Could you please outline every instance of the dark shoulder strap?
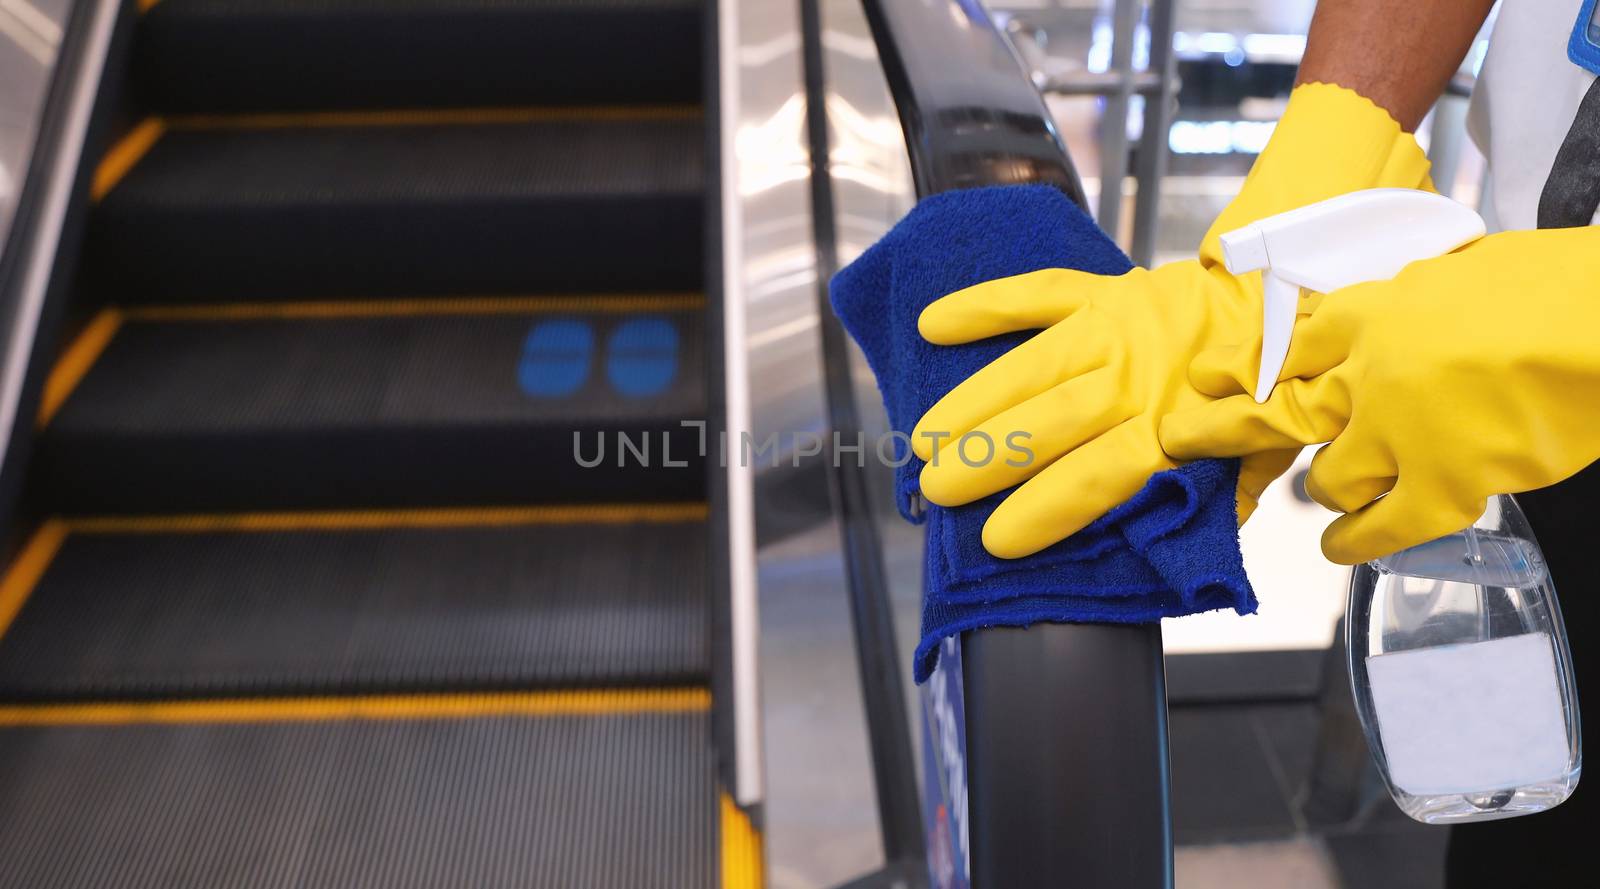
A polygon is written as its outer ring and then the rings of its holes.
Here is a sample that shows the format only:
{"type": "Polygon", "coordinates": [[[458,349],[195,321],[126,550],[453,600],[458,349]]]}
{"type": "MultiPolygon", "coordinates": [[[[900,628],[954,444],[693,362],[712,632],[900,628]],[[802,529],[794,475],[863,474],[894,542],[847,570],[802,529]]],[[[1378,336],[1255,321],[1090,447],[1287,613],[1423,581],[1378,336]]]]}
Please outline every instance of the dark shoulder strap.
{"type": "Polygon", "coordinates": [[[1566,137],[1561,146],[1540,197],[1537,219],[1538,228],[1559,228],[1588,226],[1600,205],[1600,79],[1596,79],[1585,95],[1566,137]]]}

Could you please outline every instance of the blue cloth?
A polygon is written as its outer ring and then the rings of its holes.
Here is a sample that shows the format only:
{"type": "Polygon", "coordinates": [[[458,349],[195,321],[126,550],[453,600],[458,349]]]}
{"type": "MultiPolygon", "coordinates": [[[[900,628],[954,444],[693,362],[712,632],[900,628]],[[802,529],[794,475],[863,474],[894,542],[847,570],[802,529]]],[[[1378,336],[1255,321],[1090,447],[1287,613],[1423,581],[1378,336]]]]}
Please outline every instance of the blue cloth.
{"type": "MultiPolygon", "coordinates": [[[[1040,621],[1136,623],[1224,608],[1253,613],[1257,604],[1242,565],[1236,526],[1237,460],[1205,460],[1154,475],[1136,496],[1065,541],[1021,560],[1000,560],[986,553],[981,542],[981,526],[1009,491],[957,508],[928,507],[922,516],[912,512],[922,462],[909,453],[908,439],[897,435],[897,501],[906,518],[928,523],[921,641],[915,653],[914,676],[925,681],[936,663],[939,640],[962,631],[986,626],[1026,626],[1040,621]]],[[[925,199],[884,238],[832,279],[831,294],[834,310],[863,349],[879,384],[893,429],[908,435],[921,415],[956,384],[1033,334],[1008,335],[956,347],[931,346],[918,335],[916,323],[922,308],[945,294],[984,281],[1056,266],[1116,276],[1129,270],[1132,264],[1075,204],[1049,186],[1006,186],[947,193],[925,199]]]]}

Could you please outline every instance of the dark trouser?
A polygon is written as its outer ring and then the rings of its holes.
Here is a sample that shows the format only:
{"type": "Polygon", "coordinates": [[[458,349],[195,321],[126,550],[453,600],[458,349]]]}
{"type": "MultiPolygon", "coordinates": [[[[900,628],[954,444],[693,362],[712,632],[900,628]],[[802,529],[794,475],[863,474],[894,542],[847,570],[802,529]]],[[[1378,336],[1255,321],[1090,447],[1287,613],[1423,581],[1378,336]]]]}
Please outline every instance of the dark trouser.
{"type": "MultiPolygon", "coordinates": [[[[1447,860],[1447,889],[1519,886],[1587,885],[1594,881],[1596,853],[1600,853],[1594,826],[1600,816],[1600,776],[1581,783],[1569,800],[1551,812],[1453,829],[1447,860]]],[[[1600,610],[1594,599],[1600,595],[1600,538],[1593,512],[1600,507],[1600,463],[1596,463],[1566,482],[1518,497],[1546,556],[1563,610],[1573,657],[1581,711],[1587,709],[1594,726],[1600,727],[1600,678],[1593,673],[1600,658],[1600,622],[1590,618],[1600,610]]],[[[1590,86],[1556,158],[1538,204],[1539,229],[1588,226],[1600,205],[1600,177],[1596,176],[1595,160],[1600,142],[1600,83],[1599,79],[1590,86]]],[[[1573,404],[1571,410],[1595,410],[1593,405],[1573,404]]]]}
{"type": "MultiPolygon", "coordinates": [[[[1568,802],[1546,813],[1452,829],[1447,862],[1446,889],[1462,889],[1591,884],[1597,872],[1596,857],[1600,851],[1600,777],[1584,779],[1568,802]]],[[[1600,536],[1594,510],[1600,509],[1600,464],[1595,464],[1561,485],[1517,497],[1526,512],[1550,566],[1568,632],[1582,712],[1587,713],[1600,738],[1600,678],[1594,673],[1600,658],[1600,624],[1591,617],[1600,611],[1600,536]]]]}

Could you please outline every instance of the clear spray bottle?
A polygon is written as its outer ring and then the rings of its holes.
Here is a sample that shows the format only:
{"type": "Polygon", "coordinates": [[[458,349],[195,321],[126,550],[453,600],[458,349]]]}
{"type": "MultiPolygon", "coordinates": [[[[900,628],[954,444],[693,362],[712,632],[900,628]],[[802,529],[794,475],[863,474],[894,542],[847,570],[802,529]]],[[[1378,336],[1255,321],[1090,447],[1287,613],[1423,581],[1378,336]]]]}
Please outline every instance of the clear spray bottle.
{"type": "MultiPolygon", "coordinates": [[[[1568,642],[1549,570],[1527,520],[1511,495],[1491,497],[1482,516],[1466,529],[1356,567],[1352,577],[1346,619],[1349,671],[1358,715],[1382,777],[1399,807],[1415,820],[1436,824],[1489,820],[1545,811],[1570,797],[1581,774],[1581,729],[1568,642]]],[[[1265,293],[1263,351],[1255,398],[1266,401],[1287,354],[1301,287],[1324,293],[1363,282],[1391,278],[1409,262],[1444,254],[1484,235],[1483,221],[1468,208],[1432,193],[1402,189],[1375,189],[1346,195],[1262,220],[1222,236],[1226,267],[1234,274],[1262,270],[1265,293]]]]}

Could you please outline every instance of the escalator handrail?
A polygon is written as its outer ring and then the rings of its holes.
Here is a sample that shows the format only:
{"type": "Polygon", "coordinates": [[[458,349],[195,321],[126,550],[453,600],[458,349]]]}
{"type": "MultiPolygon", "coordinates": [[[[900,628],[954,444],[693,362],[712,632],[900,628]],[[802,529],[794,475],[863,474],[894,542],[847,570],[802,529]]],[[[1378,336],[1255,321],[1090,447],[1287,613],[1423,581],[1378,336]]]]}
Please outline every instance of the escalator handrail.
{"type": "MultiPolygon", "coordinates": [[[[1150,889],[1172,886],[1172,838],[1165,688],[1159,625],[1040,624],[1029,628],[993,628],[963,634],[964,751],[971,885],[980,889],[1072,880],[1077,884],[1150,889]]],[[[903,129],[918,197],[971,187],[1031,183],[1050,183],[1087,208],[1078,176],[1041,96],[1026,75],[1018,55],[978,0],[861,0],[903,129]]]]}
{"type": "Polygon", "coordinates": [[[1008,39],[996,28],[979,0],[862,0],[905,137],[918,197],[956,189],[1002,184],[1045,183],[1054,184],[1081,206],[1088,206],[1079,179],[1039,91],[1028,80],[1023,65],[1008,39]]]}

